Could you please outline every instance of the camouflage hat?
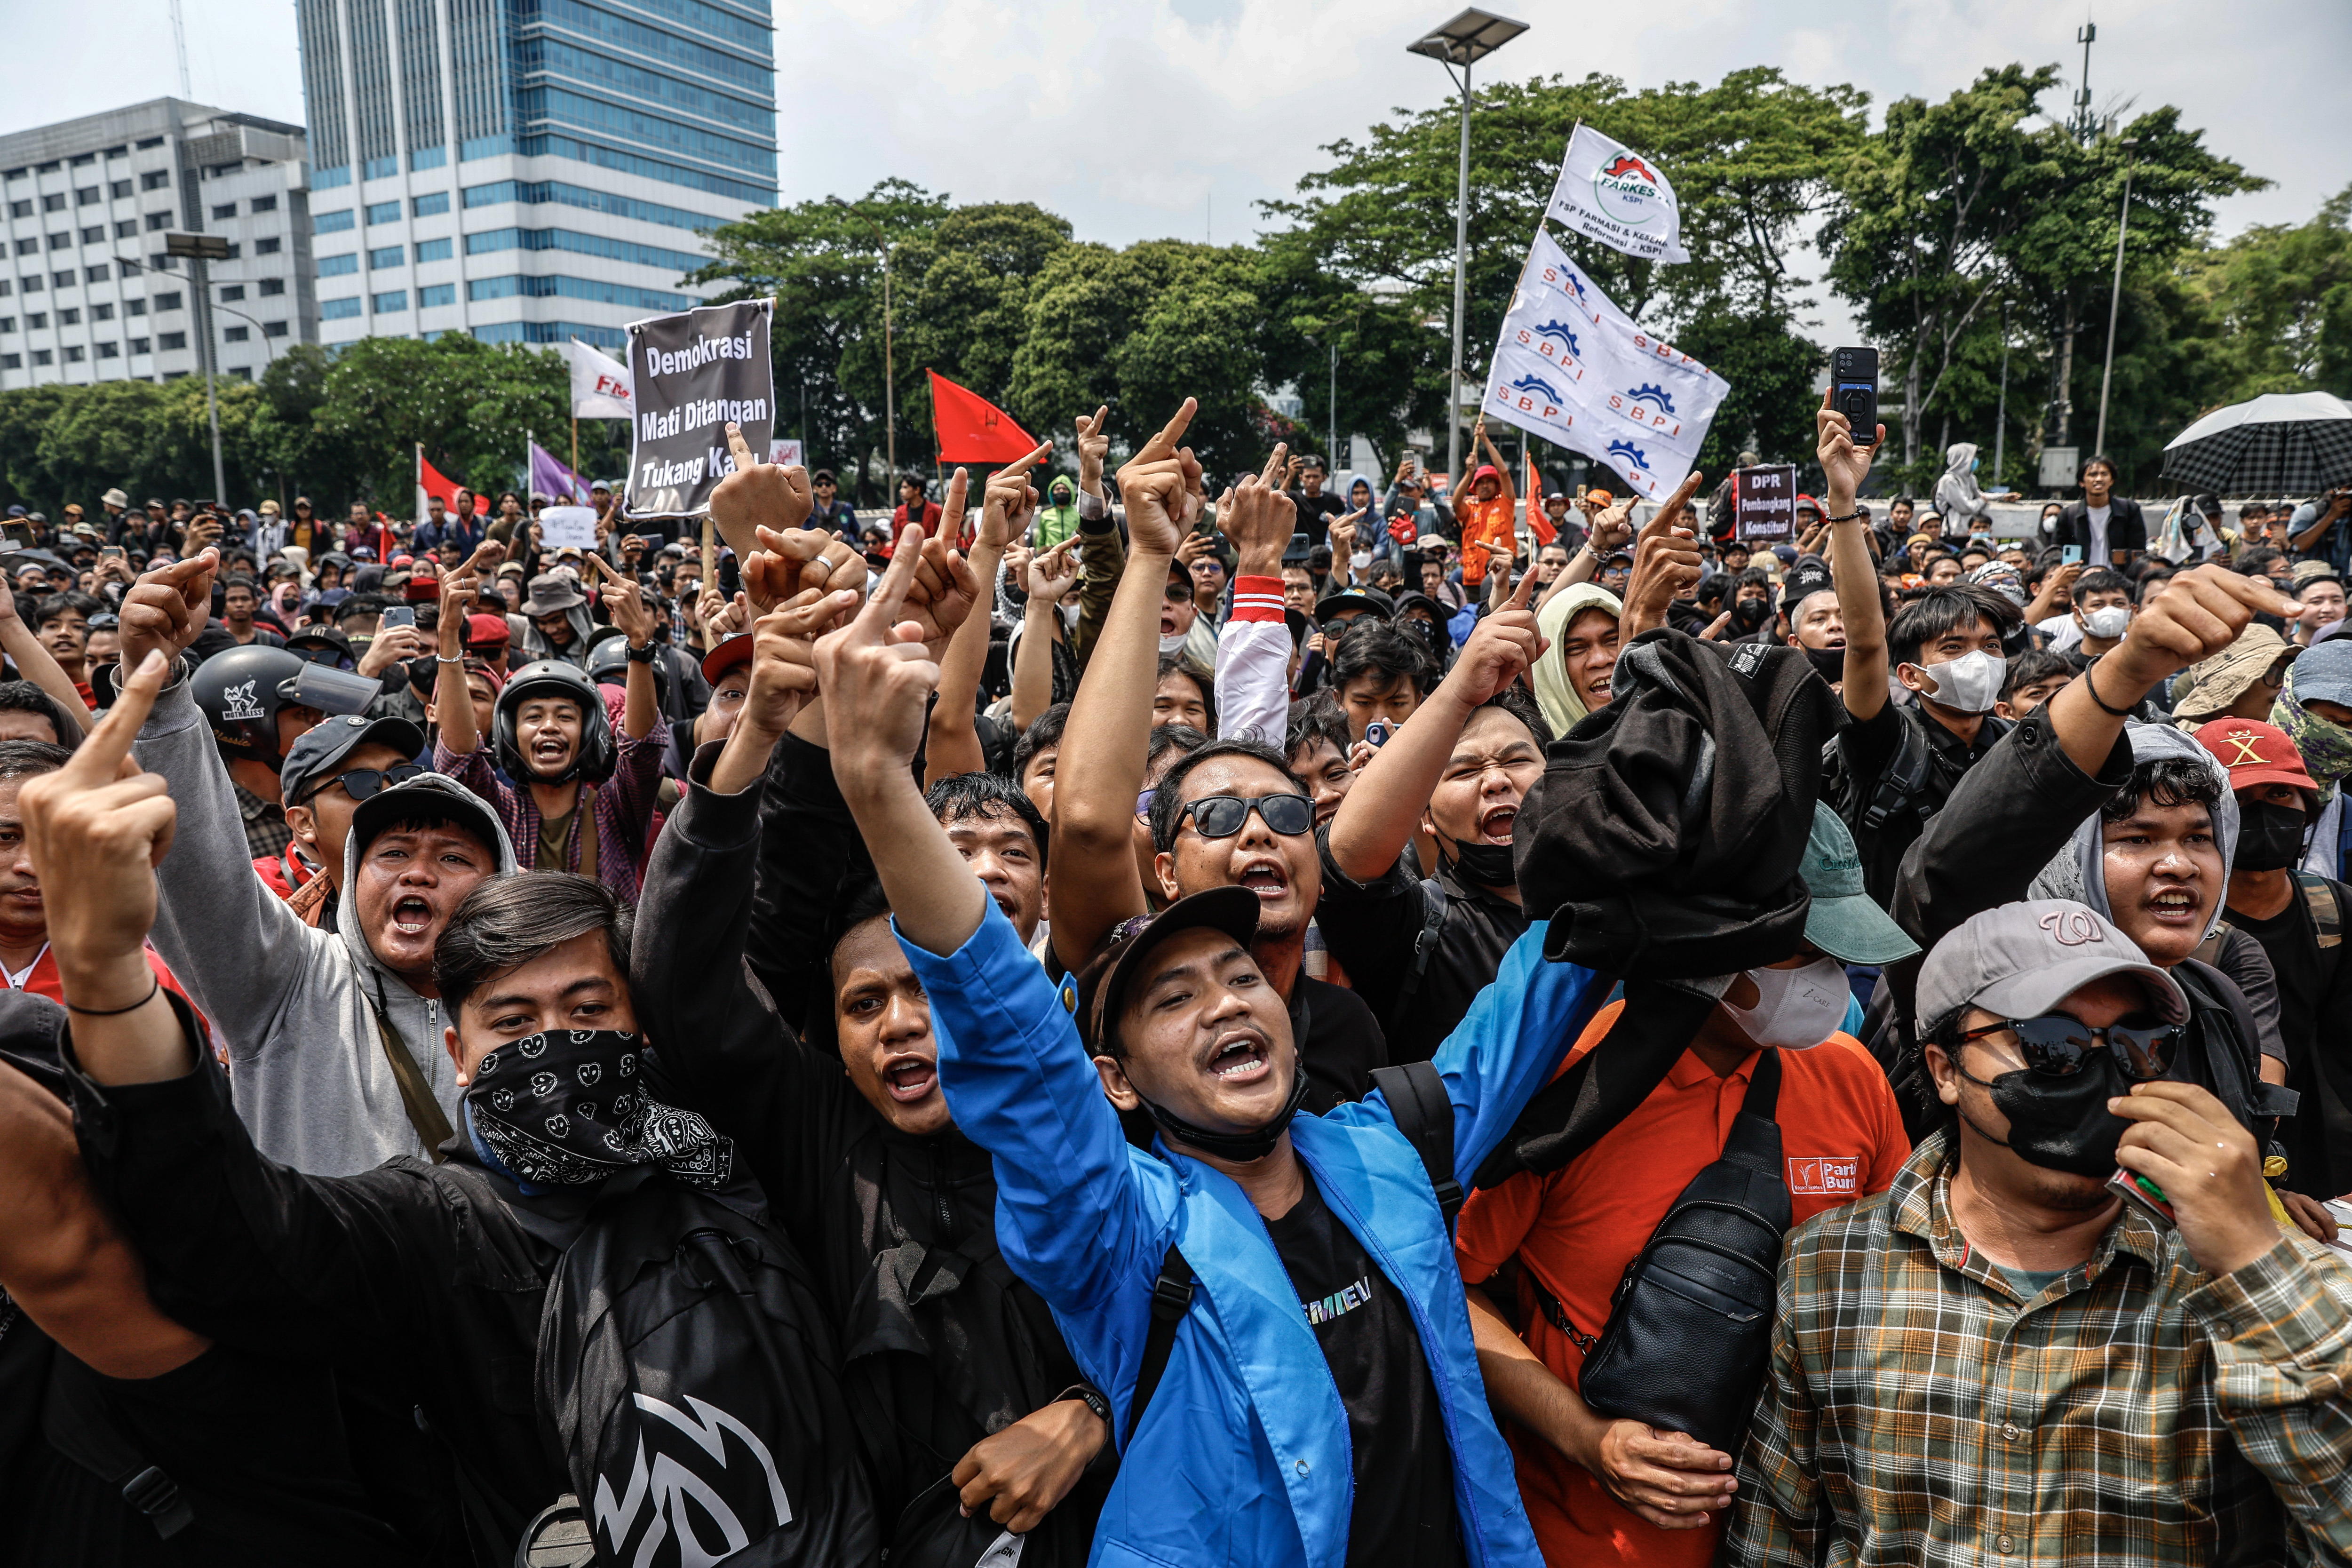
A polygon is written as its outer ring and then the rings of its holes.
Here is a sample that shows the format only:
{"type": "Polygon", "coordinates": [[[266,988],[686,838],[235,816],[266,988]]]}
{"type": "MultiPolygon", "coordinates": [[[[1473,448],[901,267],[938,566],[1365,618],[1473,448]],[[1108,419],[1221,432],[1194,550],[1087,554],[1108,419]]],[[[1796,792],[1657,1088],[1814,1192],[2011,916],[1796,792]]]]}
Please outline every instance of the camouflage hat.
{"type": "Polygon", "coordinates": [[[2175,720],[2203,720],[2222,714],[2276,664],[2293,659],[2302,651],[2272,627],[2254,622],[2227,648],[2195,664],[2177,677],[2171,692],[2175,720]]]}

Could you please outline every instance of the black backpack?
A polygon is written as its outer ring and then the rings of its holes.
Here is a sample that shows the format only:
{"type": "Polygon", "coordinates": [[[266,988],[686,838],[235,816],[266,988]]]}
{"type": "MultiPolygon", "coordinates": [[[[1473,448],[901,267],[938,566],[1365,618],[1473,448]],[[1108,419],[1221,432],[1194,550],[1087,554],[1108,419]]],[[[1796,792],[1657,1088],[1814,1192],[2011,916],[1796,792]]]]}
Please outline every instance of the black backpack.
{"type": "MultiPolygon", "coordinates": [[[[720,1559],[750,1568],[874,1562],[881,1548],[868,1487],[837,1379],[834,1341],[803,1264],[758,1203],[706,1192],[647,1166],[611,1179],[548,1280],[538,1333],[535,1382],[540,1416],[562,1452],[572,1491],[533,1519],[516,1552],[515,1563],[674,1563],[720,1559]]],[[[502,1202],[480,1206],[514,1225],[502,1202]]]]}
{"type": "Polygon", "coordinates": [[[1776,1301],[1777,1267],[1793,1214],[1775,1116],[1781,1068],[1778,1051],[1767,1050],[1757,1065],[1720,1157],[1702,1169],[1684,1189],[1619,1281],[1606,1324],[1594,1340],[1578,1334],[1549,1302],[1556,1325],[1578,1338],[1587,1353],[1577,1382],[1580,1394],[1595,1412],[1644,1422],[1663,1432],[1684,1431],[1724,1453],[1738,1453],[1767,1367],[1776,1301]]]}

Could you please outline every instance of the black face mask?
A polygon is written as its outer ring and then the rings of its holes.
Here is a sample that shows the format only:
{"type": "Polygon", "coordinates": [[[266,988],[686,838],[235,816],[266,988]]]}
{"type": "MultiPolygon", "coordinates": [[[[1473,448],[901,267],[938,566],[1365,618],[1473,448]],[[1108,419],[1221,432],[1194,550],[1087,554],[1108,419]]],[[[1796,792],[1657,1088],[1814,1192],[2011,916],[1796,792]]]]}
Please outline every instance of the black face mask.
{"type": "Polygon", "coordinates": [[[1752,634],[1761,628],[1773,613],[1768,600],[1747,600],[1735,605],[1732,611],[1732,626],[1743,635],[1752,634]]]}
{"type": "Polygon", "coordinates": [[[2296,864],[2303,853],[2307,815],[2300,808],[2266,801],[2242,801],[2240,828],[2231,862],[2233,869],[2262,871],[2285,869],[2296,864]]]}
{"type": "Polygon", "coordinates": [[[1842,647],[1826,649],[1805,647],[1802,650],[1810,665],[1823,680],[1833,684],[1843,679],[1845,650],[1842,647]]]}
{"type": "Polygon", "coordinates": [[[1185,1121],[1148,1098],[1142,1098],[1143,1108],[1163,1132],[1189,1147],[1221,1158],[1239,1162],[1254,1161],[1271,1153],[1303,1103],[1307,1087],[1307,1074],[1294,1054],[1294,1088],[1286,1105],[1264,1127],[1244,1133],[1220,1133],[1202,1128],[1185,1121]]]}
{"type": "Polygon", "coordinates": [[[2128,1092],[2129,1086],[2108,1052],[2101,1051],[2071,1076],[2053,1076],[2021,1068],[1980,1080],[1953,1061],[1961,1077],[1988,1089],[1993,1103],[2010,1121],[2009,1147],[2030,1163],[2086,1176],[2104,1178],[2115,1171],[2116,1147],[2129,1123],[2105,1110],[2108,1099],[2128,1092]]]}
{"type": "Polygon", "coordinates": [[[1514,845],[1463,841],[1441,842],[1441,850],[1461,880],[1484,888],[1507,888],[1515,886],[1514,845]]]}

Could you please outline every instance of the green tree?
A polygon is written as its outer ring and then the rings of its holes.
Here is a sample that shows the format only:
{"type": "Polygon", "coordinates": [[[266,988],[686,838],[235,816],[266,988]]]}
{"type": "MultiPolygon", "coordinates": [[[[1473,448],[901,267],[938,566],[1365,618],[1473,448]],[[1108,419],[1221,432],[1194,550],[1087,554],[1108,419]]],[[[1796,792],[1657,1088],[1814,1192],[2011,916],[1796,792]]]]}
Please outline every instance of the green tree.
{"type": "Polygon", "coordinates": [[[692,285],[730,284],[716,299],[773,298],[772,332],[781,431],[801,431],[812,464],[854,470],[853,497],[862,505],[882,500],[887,486],[872,472],[887,443],[885,416],[886,356],[895,368],[900,461],[929,449],[929,438],[910,420],[910,395],[922,384],[921,367],[902,351],[886,355],[883,261],[887,251],[892,258],[893,334],[905,326],[900,295],[908,278],[898,253],[937,228],[952,209],[949,200],[903,180],[883,180],[856,201],[828,198],[752,214],[712,232],[713,260],[686,279],[692,285]]]}
{"type": "Polygon", "coordinates": [[[900,407],[915,428],[932,430],[931,398],[922,370],[928,367],[1001,405],[1011,396],[1013,361],[1026,334],[1030,293],[1052,257],[1072,243],[1069,222],[1029,204],[984,204],[953,208],[929,233],[910,242],[901,253],[898,353],[918,378],[900,407]]]}
{"type": "Polygon", "coordinates": [[[2218,402],[2234,402],[2264,393],[2320,389],[2352,396],[2352,187],[2330,198],[2312,218],[2298,226],[2259,226],[2186,259],[2182,270],[2185,284],[2215,316],[2216,330],[2227,345],[2221,371],[2229,379],[2214,389],[2218,402]]]}
{"type": "Polygon", "coordinates": [[[443,473],[491,494],[518,483],[527,432],[552,449],[562,445],[569,420],[569,374],[562,356],[549,350],[486,342],[453,332],[429,342],[402,338],[365,338],[337,353],[321,384],[322,396],[309,412],[312,437],[350,464],[356,498],[369,500],[394,515],[404,515],[413,506],[415,447],[443,473]]]}
{"type": "MultiPolygon", "coordinates": [[[[1791,328],[1810,281],[1789,273],[1787,258],[1803,225],[1832,200],[1835,181],[1864,140],[1865,95],[1847,86],[1815,89],[1790,82],[1774,68],[1735,71],[1712,87],[1688,81],[1634,91],[1609,75],[1497,83],[1478,90],[1472,122],[1465,376],[1480,381],[1533,234],[1549,202],[1560,152],[1580,119],[1662,161],[1675,186],[1692,263],[1656,266],[1558,229],[1556,237],[1622,308],[1685,344],[1694,323],[1737,313],[1790,338],[1774,363],[1814,352],[1791,328]]],[[[1344,346],[1368,350],[1358,363],[1341,363],[1343,424],[1370,432],[1396,426],[1399,408],[1418,423],[1442,418],[1450,341],[1459,125],[1457,106],[1446,103],[1326,147],[1334,163],[1300,181],[1298,200],[1265,204],[1265,211],[1293,227],[1266,240],[1265,252],[1295,308],[1270,346],[1273,379],[1296,379],[1311,416],[1328,408],[1328,344],[1308,342],[1319,326],[1339,322],[1344,346]],[[1370,287],[1392,290],[1380,309],[1358,314],[1349,294],[1370,287]],[[1299,285],[1308,268],[1331,280],[1318,290],[1299,285]],[[1361,342],[1346,323],[1360,319],[1361,342]]]]}
{"type": "Polygon", "coordinates": [[[1056,251],[1038,277],[1028,305],[1027,328],[1011,371],[1012,410],[1033,432],[1066,432],[1076,416],[1108,404],[1122,444],[1166,416],[1189,395],[1202,404],[1187,438],[1208,468],[1220,473],[1261,460],[1270,444],[1262,397],[1265,361],[1256,339],[1266,314],[1256,294],[1257,258],[1246,248],[1157,239],[1116,251],[1096,244],[1072,244],[1056,251]]]}

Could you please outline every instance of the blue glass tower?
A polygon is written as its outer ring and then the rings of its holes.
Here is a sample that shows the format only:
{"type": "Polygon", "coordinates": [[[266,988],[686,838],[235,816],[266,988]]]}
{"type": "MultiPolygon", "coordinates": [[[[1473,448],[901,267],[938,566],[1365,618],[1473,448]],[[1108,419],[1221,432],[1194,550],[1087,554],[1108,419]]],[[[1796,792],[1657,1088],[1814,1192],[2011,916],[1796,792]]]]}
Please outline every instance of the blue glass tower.
{"type": "Polygon", "coordinates": [[[705,258],[698,233],[776,200],[772,30],[765,0],[297,0],[313,169],[311,198],[321,341],[332,344],[368,335],[431,335],[459,329],[488,341],[619,344],[626,321],[697,302],[679,279],[705,258]]]}

